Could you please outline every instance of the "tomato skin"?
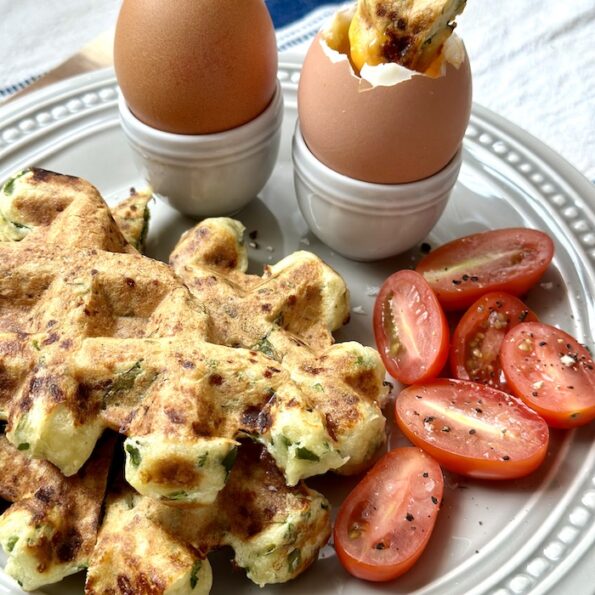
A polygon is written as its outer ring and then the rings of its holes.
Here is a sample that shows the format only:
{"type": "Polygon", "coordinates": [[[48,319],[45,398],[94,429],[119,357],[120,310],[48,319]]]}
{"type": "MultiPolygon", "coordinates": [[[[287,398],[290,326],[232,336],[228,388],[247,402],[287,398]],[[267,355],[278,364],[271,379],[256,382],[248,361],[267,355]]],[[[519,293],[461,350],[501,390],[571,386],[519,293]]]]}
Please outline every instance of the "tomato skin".
{"type": "Polygon", "coordinates": [[[401,270],[390,276],[384,283],[375,302],[373,321],[375,337],[379,352],[388,371],[394,378],[406,384],[420,382],[438,375],[448,360],[449,328],[445,315],[433,291],[421,275],[411,270],[401,270]],[[391,352],[393,348],[392,331],[398,333],[396,353],[391,352]]]}
{"type": "Polygon", "coordinates": [[[334,529],[334,543],[339,560],[348,572],[359,578],[371,581],[387,581],[396,578],[409,570],[422,554],[428,542],[434,527],[442,499],[444,482],[442,472],[438,463],[420,449],[413,447],[405,447],[392,450],[383,456],[357,485],[340,507],[334,529]]]}
{"type": "Polygon", "coordinates": [[[508,387],[502,376],[499,353],[506,334],[511,328],[525,321],[538,321],[537,316],[518,298],[503,292],[489,292],[474,302],[461,318],[453,333],[450,351],[450,362],[451,372],[454,377],[461,380],[472,380],[509,393],[508,387]]]}
{"type": "Polygon", "coordinates": [[[525,294],[541,277],[547,268],[553,257],[554,247],[552,240],[541,231],[523,228],[510,228],[483,232],[460,238],[439,247],[422,259],[416,268],[416,272],[422,273],[436,294],[443,307],[447,310],[454,310],[468,307],[483,294],[492,291],[503,291],[516,296],[525,294]]]}
{"type": "Polygon", "coordinates": [[[551,427],[568,429],[584,425],[595,419],[595,365],[589,352],[570,335],[554,327],[539,322],[528,322],[517,326],[508,333],[501,348],[500,356],[503,370],[508,383],[515,394],[544,418],[551,427]]]}
{"type": "Polygon", "coordinates": [[[534,471],[543,461],[547,453],[549,434],[547,425],[541,417],[517,398],[482,384],[467,381],[447,379],[439,379],[424,384],[408,387],[399,394],[395,403],[395,417],[400,429],[411,441],[433,457],[445,468],[465,476],[484,479],[512,479],[522,477],[534,471]]]}

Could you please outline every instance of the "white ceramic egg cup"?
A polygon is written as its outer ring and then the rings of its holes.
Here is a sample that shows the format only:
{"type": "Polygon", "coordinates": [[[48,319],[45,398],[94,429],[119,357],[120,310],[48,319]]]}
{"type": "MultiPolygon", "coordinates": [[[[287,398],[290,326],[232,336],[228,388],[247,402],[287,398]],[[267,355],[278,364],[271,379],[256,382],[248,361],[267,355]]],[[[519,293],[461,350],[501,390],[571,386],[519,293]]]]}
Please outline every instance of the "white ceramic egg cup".
{"type": "Polygon", "coordinates": [[[311,230],[317,237],[335,251],[353,260],[370,261],[397,255],[411,248],[424,239],[437,222],[445,207],[458,176],[462,161],[461,147],[453,159],[440,171],[434,175],[416,182],[399,184],[377,184],[356,180],[336,172],[319,161],[308,148],[301,132],[298,121],[293,138],[292,153],[294,168],[294,182],[299,207],[311,230]]]}
{"type": "Polygon", "coordinates": [[[262,189],[271,175],[278,156],[283,116],[283,94],[278,81],[276,91],[268,107],[252,121],[233,129],[218,133],[202,135],[185,135],[166,132],[151,127],[137,119],[130,110],[121,93],[119,99],[119,113],[122,128],[132,149],[135,162],[155,194],[183,213],[198,218],[233,214],[250,202],[262,189]]]}

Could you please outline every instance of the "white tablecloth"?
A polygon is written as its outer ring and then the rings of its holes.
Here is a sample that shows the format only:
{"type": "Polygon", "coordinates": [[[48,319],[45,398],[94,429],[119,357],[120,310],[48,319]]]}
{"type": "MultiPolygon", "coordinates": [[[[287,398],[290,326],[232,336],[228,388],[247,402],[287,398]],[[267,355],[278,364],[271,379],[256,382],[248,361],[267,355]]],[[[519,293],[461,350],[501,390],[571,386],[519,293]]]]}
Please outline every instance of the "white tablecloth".
{"type": "MultiPolygon", "coordinates": [[[[466,44],[472,63],[475,101],[492,109],[524,128],[559,152],[591,180],[595,180],[595,0],[573,0],[567,3],[556,0],[469,0],[458,29],[466,44]]],[[[0,0],[2,16],[0,24],[0,94],[7,95],[61,62],[98,34],[114,25],[120,0],[0,0]]],[[[279,49],[305,50],[313,34],[333,10],[324,6],[302,20],[278,31],[279,49]]]]}

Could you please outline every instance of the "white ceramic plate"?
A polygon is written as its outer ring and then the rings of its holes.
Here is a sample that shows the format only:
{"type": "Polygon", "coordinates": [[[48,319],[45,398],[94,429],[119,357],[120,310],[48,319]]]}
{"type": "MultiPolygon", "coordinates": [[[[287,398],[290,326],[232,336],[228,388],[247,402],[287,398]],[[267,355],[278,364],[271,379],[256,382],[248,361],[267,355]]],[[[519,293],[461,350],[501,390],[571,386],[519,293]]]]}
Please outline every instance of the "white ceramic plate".
{"type": "MultiPolygon", "coordinates": [[[[313,568],[294,582],[262,590],[229,569],[228,556],[219,552],[211,557],[214,568],[214,594],[273,593],[368,594],[376,593],[463,594],[555,594],[591,595],[595,594],[595,422],[573,432],[553,431],[549,455],[543,467],[528,479],[495,483],[468,480],[448,475],[443,508],[430,544],[414,569],[390,585],[372,585],[352,579],[342,570],[329,545],[313,568]]],[[[593,349],[595,322],[595,188],[556,154],[512,124],[476,105],[465,141],[464,164],[453,196],[439,223],[427,240],[434,246],[474,231],[511,226],[528,226],[548,231],[556,242],[556,257],[542,282],[529,294],[528,303],[546,323],[557,324],[593,349]]],[[[90,179],[111,202],[126,195],[129,186],[141,184],[117,120],[117,92],[113,71],[103,71],[73,79],[34,94],[0,110],[0,180],[21,167],[33,165],[90,179]]],[[[418,249],[397,258],[371,264],[354,263],[336,255],[310,235],[295,203],[289,145],[296,115],[296,85],[299,75],[299,60],[281,64],[279,76],[284,88],[286,109],[280,158],[272,178],[258,199],[237,216],[250,231],[257,230],[259,249],[250,250],[253,272],[293,251],[307,248],[317,253],[344,276],[352,293],[352,306],[365,313],[353,313],[351,323],[339,333],[338,340],[353,339],[372,346],[371,314],[374,298],[371,289],[396,269],[411,266],[420,255],[418,249]]],[[[193,223],[163,204],[155,204],[147,249],[150,255],[165,260],[181,232],[193,223]]],[[[308,482],[339,503],[354,480],[327,478],[308,482]]],[[[47,594],[73,595],[82,593],[83,579],[81,574],[43,590],[47,594]]],[[[0,571],[0,593],[21,591],[0,571]]],[[[394,430],[391,440],[393,446],[406,441],[394,430]]]]}

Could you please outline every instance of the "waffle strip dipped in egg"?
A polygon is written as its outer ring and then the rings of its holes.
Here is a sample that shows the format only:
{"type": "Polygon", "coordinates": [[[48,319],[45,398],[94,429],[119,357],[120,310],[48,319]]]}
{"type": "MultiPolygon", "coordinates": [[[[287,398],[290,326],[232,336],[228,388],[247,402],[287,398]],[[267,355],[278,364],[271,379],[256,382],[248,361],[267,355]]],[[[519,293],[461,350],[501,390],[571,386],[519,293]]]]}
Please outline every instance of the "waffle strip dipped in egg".
{"type": "Polygon", "coordinates": [[[389,62],[394,62],[421,73],[427,70],[438,55],[444,43],[450,36],[455,27],[455,19],[465,8],[466,0],[358,0],[356,9],[349,28],[350,55],[352,62],[358,71],[366,64],[371,66],[389,62]]]}

